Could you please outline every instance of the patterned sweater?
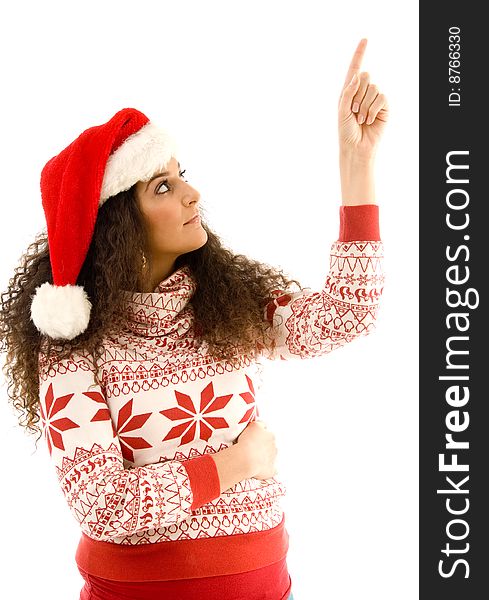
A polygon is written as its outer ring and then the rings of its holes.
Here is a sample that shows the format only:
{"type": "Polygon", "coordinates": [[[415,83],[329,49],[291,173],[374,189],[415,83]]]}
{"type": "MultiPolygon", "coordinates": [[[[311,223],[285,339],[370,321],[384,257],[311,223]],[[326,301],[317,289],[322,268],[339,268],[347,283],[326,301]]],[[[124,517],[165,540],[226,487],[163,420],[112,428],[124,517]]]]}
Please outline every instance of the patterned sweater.
{"type": "MultiPolygon", "coordinates": [[[[127,293],[120,321],[104,339],[104,354],[96,365],[89,354],[73,354],[69,359],[48,361],[42,350],[39,356],[40,407],[43,432],[65,499],[82,532],[75,559],[79,568],[96,577],[123,582],[184,580],[229,575],[239,577],[271,565],[283,565],[289,545],[281,499],[287,490],[278,476],[265,480],[245,479],[221,493],[213,454],[233,444],[249,422],[259,416],[258,362],[243,354],[240,368],[210,356],[195,334],[191,299],[197,285],[187,265],[163,280],[152,293],[127,293]],[[93,372],[97,371],[103,386],[96,385],[93,372]]],[[[306,359],[321,356],[374,330],[384,279],[382,268],[383,248],[379,233],[378,205],[340,206],[340,235],[330,249],[329,268],[322,291],[274,292],[263,313],[277,346],[273,352],[261,347],[261,356],[270,360],[306,359]]],[[[291,586],[287,575],[287,582],[271,597],[285,597],[291,586]]]]}

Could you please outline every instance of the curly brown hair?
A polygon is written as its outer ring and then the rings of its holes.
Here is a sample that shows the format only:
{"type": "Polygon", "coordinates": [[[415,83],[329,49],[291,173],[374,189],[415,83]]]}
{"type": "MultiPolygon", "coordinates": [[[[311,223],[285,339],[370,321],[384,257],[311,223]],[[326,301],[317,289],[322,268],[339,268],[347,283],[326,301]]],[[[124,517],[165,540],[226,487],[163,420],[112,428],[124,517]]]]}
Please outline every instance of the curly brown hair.
{"type": "MultiPolygon", "coordinates": [[[[8,382],[7,395],[18,415],[19,424],[31,433],[42,435],[42,430],[35,424],[39,422],[39,353],[41,349],[49,360],[60,360],[80,351],[90,352],[96,361],[102,353],[102,342],[124,300],[124,291],[141,291],[147,284],[141,262],[142,252],[148,249],[147,230],[137,201],[135,186],[110,198],[99,209],[91,242],[77,281],[85,289],[92,305],[88,328],[72,340],[53,340],[39,332],[31,319],[30,308],[35,289],[45,282],[53,283],[47,233],[44,229],[22,256],[6,291],[1,294],[0,323],[0,351],[6,353],[6,360],[2,368],[8,382]]],[[[240,360],[240,352],[257,357],[259,344],[273,349],[264,332],[271,326],[264,318],[264,308],[271,298],[270,291],[277,289],[288,291],[292,283],[303,289],[298,280],[288,280],[281,270],[228,250],[202,219],[202,224],[208,235],[208,240],[202,247],[179,256],[175,262],[175,270],[188,264],[197,283],[197,288],[191,299],[199,339],[208,343],[208,352],[218,360],[225,358],[233,363],[240,360]]],[[[96,383],[101,384],[95,372],[96,383]]]]}

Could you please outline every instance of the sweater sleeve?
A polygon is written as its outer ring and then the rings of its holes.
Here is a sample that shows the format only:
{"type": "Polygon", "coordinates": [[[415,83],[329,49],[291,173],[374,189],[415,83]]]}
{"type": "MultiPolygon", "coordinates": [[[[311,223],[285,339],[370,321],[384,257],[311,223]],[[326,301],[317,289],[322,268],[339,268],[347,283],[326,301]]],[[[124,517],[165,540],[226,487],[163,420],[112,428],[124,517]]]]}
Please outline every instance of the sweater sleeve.
{"type": "Polygon", "coordinates": [[[379,226],[379,207],[375,204],[354,206],[340,206],[340,219],[339,238],[330,246],[329,269],[322,291],[314,291],[309,288],[295,292],[274,290],[264,312],[264,317],[268,324],[266,349],[260,344],[260,349],[264,357],[271,360],[303,359],[317,357],[332,351],[361,336],[370,334],[374,330],[384,283],[383,262],[383,245],[380,239],[379,226]]]}
{"type": "Polygon", "coordinates": [[[176,524],[191,516],[191,511],[220,496],[219,477],[215,462],[209,453],[186,461],[171,460],[139,467],[125,468],[118,434],[111,417],[109,408],[101,388],[95,381],[92,355],[72,354],[68,359],[47,361],[42,350],[39,355],[39,394],[42,429],[61,489],[72,513],[86,535],[93,539],[107,541],[117,537],[130,535],[150,529],[176,524]]]}

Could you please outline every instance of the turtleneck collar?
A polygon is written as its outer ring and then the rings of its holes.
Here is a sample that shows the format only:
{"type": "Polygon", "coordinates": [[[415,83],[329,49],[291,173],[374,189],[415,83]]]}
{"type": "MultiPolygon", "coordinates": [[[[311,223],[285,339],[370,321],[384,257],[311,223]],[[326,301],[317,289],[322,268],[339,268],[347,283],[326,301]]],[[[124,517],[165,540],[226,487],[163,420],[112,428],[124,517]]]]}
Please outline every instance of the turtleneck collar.
{"type": "Polygon", "coordinates": [[[189,302],[197,287],[196,281],[188,266],[182,266],[157,285],[153,292],[124,292],[125,297],[122,315],[123,327],[139,335],[153,337],[168,335],[175,337],[183,337],[193,324],[193,309],[189,302]]]}

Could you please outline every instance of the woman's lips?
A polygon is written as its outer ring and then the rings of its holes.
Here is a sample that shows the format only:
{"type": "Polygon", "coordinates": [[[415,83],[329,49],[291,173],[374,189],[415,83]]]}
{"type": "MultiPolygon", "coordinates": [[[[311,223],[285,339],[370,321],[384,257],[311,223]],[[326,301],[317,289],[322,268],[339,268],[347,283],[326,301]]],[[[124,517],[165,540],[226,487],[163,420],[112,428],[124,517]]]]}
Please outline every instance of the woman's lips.
{"type": "Polygon", "coordinates": [[[196,215],[193,219],[183,225],[185,225],[199,223],[200,221],[200,214],[198,215],[196,215]]]}

